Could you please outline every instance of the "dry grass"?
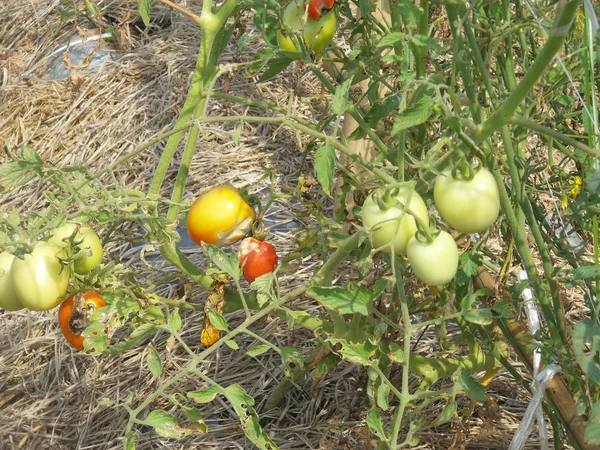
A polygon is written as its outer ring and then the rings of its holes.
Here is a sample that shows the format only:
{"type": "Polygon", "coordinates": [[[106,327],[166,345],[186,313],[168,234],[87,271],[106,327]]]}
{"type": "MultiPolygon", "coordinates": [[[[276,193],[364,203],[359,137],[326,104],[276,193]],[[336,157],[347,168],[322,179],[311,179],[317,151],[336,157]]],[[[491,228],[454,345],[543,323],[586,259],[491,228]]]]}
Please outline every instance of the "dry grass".
{"type": "MultiPolygon", "coordinates": [[[[23,144],[35,148],[45,160],[57,165],[85,164],[92,170],[100,170],[171,126],[184,101],[200,34],[189,20],[164,8],[156,10],[157,24],[147,33],[135,29],[135,16],[127,16],[137,2],[109,1],[101,4],[122,32],[122,40],[113,48],[113,59],[97,70],[75,73],[60,81],[48,80],[49,55],[70,37],[95,34],[84,19],[61,26],[60,14],[66,10],[62,0],[0,3],[0,67],[2,71],[2,90],[0,94],[0,140],[16,147],[23,144]]],[[[144,347],[116,356],[85,357],[76,353],[64,342],[56,323],[56,311],[37,313],[24,310],[16,313],[0,312],[0,449],[121,449],[123,432],[128,416],[124,408],[103,405],[102,398],[118,404],[132,394],[135,405],[156,389],[157,381],[146,369],[144,347]]],[[[282,449],[370,449],[365,417],[368,407],[365,370],[344,364],[316,383],[306,378],[301,389],[290,392],[281,408],[263,415],[264,427],[282,449]]],[[[232,126],[210,125],[202,139],[192,165],[185,198],[193,197],[202,188],[223,182],[264,188],[262,165],[275,171],[278,190],[295,185],[303,155],[294,134],[267,125],[246,125],[237,145],[231,140],[232,126]]],[[[526,407],[529,395],[503,372],[490,384],[491,401],[477,408],[456,448],[506,448],[526,407]]],[[[280,359],[272,351],[250,361],[243,352],[255,343],[248,336],[237,339],[241,351],[221,348],[203,365],[204,372],[224,385],[239,383],[256,399],[258,410],[282,376],[280,359]]],[[[150,429],[139,428],[138,448],[252,449],[229,405],[219,398],[202,409],[210,433],[192,436],[180,442],[162,439],[150,429]]],[[[236,73],[230,91],[251,97],[272,100],[286,106],[293,91],[293,111],[311,118],[318,113],[323,93],[307,91],[306,72],[294,65],[281,77],[261,85],[236,73]]],[[[115,172],[113,181],[130,188],[147,189],[163,145],[158,143],[115,172]]],[[[307,356],[316,342],[311,333],[299,329],[289,330],[280,319],[264,319],[254,331],[279,346],[297,347],[307,356]]],[[[17,192],[4,193],[0,198],[2,209],[41,210],[45,205],[42,181],[34,181],[17,192]]],[[[185,352],[177,345],[166,345],[166,334],[157,333],[148,340],[160,351],[166,377],[179,371],[186,362],[185,352]]],[[[420,449],[448,449],[460,423],[422,432],[420,449]]],[[[201,321],[197,313],[184,311],[182,338],[191,349],[200,353],[201,321]]],[[[273,228],[273,238],[282,256],[293,249],[293,231],[283,225],[273,228]]],[[[108,247],[111,256],[139,264],[139,249],[114,244],[108,247]]],[[[306,260],[302,271],[281,278],[283,288],[308,277],[316,264],[306,260]]],[[[232,44],[224,53],[224,63],[251,58],[251,50],[240,54],[232,44]]],[[[213,101],[209,114],[243,112],[243,108],[213,101]]],[[[198,379],[189,378],[173,387],[172,393],[201,389],[198,379]]],[[[307,299],[293,302],[295,308],[313,312],[318,308],[307,299]]],[[[154,403],[153,408],[171,408],[170,402],[154,403]]],[[[435,344],[425,337],[420,345],[423,349],[435,344]]],[[[204,295],[200,290],[194,292],[195,302],[201,302],[204,295]]],[[[174,164],[166,183],[171,185],[176,169],[174,164]]],[[[272,214],[290,219],[283,208],[272,214]]],[[[439,414],[439,404],[423,413],[439,414]]],[[[234,314],[228,321],[234,324],[243,317],[234,314]]],[[[190,247],[184,251],[196,258],[197,250],[190,247]]],[[[189,8],[198,10],[198,2],[187,2],[189,8]]],[[[534,438],[528,448],[535,448],[534,438]]]]}

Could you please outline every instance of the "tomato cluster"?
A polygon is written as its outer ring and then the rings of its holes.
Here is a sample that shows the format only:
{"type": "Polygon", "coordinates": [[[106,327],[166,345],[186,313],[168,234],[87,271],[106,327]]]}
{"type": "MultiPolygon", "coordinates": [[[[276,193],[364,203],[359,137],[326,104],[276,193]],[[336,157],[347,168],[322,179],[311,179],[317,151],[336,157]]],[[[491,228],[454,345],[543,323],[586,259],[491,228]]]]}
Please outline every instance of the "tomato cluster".
{"type": "MultiPolygon", "coordinates": [[[[246,200],[238,189],[230,185],[218,185],[201,194],[192,204],[186,221],[188,234],[196,244],[201,245],[203,243],[224,246],[230,245],[240,240],[248,234],[257,218],[255,210],[246,200]]],[[[245,279],[250,283],[260,276],[273,271],[277,265],[278,259],[274,247],[270,244],[251,237],[246,239],[240,244],[238,253],[239,263],[245,279]]]]}
{"type": "MultiPolygon", "coordinates": [[[[413,271],[424,282],[433,286],[442,285],[452,280],[458,268],[459,254],[455,241],[450,234],[444,231],[429,230],[429,221],[427,208],[422,198],[408,183],[394,188],[388,188],[371,193],[363,204],[362,219],[370,234],[372,246],[377,250],[406,256],[413,271]]],[[[461,174],[459,169],[446,168],[436,179],[434,187],[434,200],[440,214],[450,227],[461,233],[480,233],[496,222],[500,211],[499,192],[493,176],[487,169],[479,167],[474,169],[467,165],[467,175],[461,174]]]]}
{"type": "MultiPolygon", "coordinates": [[[[333,39],[337,24],[335,13],[331,10],[336,0],[313,0],[304,4],[293,0],[287,6],[284,12],[284,20],[287,24],[292,32],[300,35],[306,48],[315,53],[321,53],[327,48],[333,39]]],[[[293,59],[300,59],[302,50],[297,47],[285,28],[281,25],[276,36],[279,47],[284,51],[286,55],[293,59]]]]}

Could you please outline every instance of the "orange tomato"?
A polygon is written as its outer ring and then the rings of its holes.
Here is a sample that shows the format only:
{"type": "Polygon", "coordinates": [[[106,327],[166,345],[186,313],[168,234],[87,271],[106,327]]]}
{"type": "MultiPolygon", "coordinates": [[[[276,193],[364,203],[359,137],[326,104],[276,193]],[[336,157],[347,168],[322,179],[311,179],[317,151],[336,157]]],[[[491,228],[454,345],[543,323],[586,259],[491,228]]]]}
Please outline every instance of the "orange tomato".
{"type": "Polygon", "coordinates": [[[95,309],[106,305],[102,297],[97,293],[93,291],[84,292],[68,298],[61,303],[59,310],[58,317],[59,325],[64,336],[69,343],[78,350],[84,350],[84,337],[82,333],[88,325],[89,320],[95,309]]]}

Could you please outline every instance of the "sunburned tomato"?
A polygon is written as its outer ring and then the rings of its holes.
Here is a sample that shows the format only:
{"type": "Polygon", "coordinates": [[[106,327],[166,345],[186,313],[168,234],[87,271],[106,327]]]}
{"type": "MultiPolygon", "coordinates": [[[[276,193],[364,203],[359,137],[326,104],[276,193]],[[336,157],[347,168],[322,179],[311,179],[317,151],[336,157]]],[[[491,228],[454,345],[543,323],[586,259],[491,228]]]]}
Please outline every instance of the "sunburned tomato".
{"type": "Polygon", "coordinates": [[[451,235],[444,231],[440,231],[438,235],[434,237],[432,242],[426,242],[419,240],[420,236],[415,236],[410,239],[407,246],[407,257],[412,269],[419,279],[428,285],[435,286],[443,285],[451,280],[457,272],[459,257],[457,245],[451,235]]]}
{"type": "Polygon", "coordinates": [[[408,241],[416,234],[417,226],[414,217],[401,207],[402,204],[407,206],[423,223],[428,224],[428,214],[426,205],[418,193],[410,186],[400,186],[391,198],[392,203],[388,206],[380,204],[376,198],[384,196],[384,191],[377,191],[368,196],[364,203],[362,211],[362,222],[370,231],[372,247],[391,254],[393,247],[396,254],[406,255],[406,248],[408,241]]]}
{"type": "Polygon", "coordinates": [[[61,259],[65,258],[64,250],[53,243],[41,241],[36,244],[31,254],[26,254],[23,259],[15,257],[11,265],[10,276],[19,302],[28,309],[39,311],[48,310],[58,306],[67,290],[69,278],[69,267],[62,264],[61,259]]]}
{"type": "Polygon", "coordinates": [[[230,245],[245,236],[250,229],[256,217],[254,208],[245,201],[238,189],[230,185],[219,185],[200,195],[192,205],[187,218],[187,231],[192,240],[199,245],[203,243],[214,244],[221,246],[230,245]]]}
{"type": "Polygon", "coordinates": [[[499,192],[493,175],[485,168],[479,169],[470,180],[453,177],[451,168],[447,168],[436,179],[434,187],[434,199],[436,206],[442,217],[451,228],[463,233],[478,233],[483,231],[493,224],[498,218],[500,207],[499,192]]]}
{"type": "Polygon", "coordinates": [[[72,223],[67,223],[54,231],[52,236],[48,241],[66,249],[68,255],[72,256],[73,250],[78,250],[74,255],[74,271],[79,274],[85,274],[89,272],[99,264],[101,263],[103,254],[102,244],[97,234],[92,228],[85,226],[80,226],[78,230],[78,224],[72,223]],[[73,246],[72,247],[69,240],[77,230],[77,234],[73,237],[73,246]]]}
{"type": "Polygon", "coordinates": [[[5,251],[6,252],[0,253],[0,309],[4,309],[10,311],[15,311],[23,309],[24,307],[19,301],[10,276],[10,269],[15,256],[5,251]]]}
{"type": "Polygon", "coordinates": [[[315,21],[320,20],[321,16],[325,14],[332,9],[335,3],[335,0],[311,0],[309,4],[307,9],[307,13],[309,18],[315,21]]]}
{"type": "Polygon", "coordinates": [[[274,248],[271,244],[252,238],[246,238],[240,245],[238,252],[239,264],[243,272],[244,278],[250,283],[260,276],[273,271],[277,264],[278,258],[274,248]]]}
{"type": "Polygon", "coordinates": [[[59,310],[58,317],[59,325],[64,336],[69,343],[78,350],[84,350],[84,337],[82,333],[89,324],[89,320],[96,309],[106,305],[102,297],[97,292],[89,291],[84,293],[80,293],[68,298],[61,303],[59,310]]]}
{"type": "MultiPolygon", "coordinates": [[[[292,32],[300,34],[305,44],[306,48],[316,53],[321,53],[327,48],[333,39],[336,28],[336,17],[333,11],[326,13],[317,20],[311,20],[310,15],[320,14],[321,6],[316,6],[311,11],[310,5],[307,4],[309,16],[305,22],[305,10],[306,6],[303,6],[295,0],[292,0],[285,9],[284,14],[284,18],[292,32]]],[[[290,57],[296,59],[301,58],[301,49],[295,47],[294,42],[283,27],[280,27],[276,36],[279,47],[290,57]]],[[[330,4],[333,6],[333,2],[329,1],[319,3],[330,4]]]]}

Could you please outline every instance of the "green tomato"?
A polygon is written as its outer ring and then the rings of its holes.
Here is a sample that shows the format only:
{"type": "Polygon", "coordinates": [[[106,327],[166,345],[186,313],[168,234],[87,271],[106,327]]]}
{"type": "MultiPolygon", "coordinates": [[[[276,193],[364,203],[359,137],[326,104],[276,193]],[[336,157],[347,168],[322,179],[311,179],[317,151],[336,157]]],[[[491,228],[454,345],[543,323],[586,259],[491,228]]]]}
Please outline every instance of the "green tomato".
{"type": "MultiPolygon", "coordinates": [[[[74,243],[80,250],[75,254],[74,269],[77,274],[86,274],[102,262],[103,250],[101,242],[94,230],[86,226],[81,226],[77,234],[74,239],[74,243]]],[[[77,225],[73,223],[67,223],[56,230],[48,241],[67,249],[67,253],[70,257],[73,249],[69,249],[69,239],[77,229],[77,225]]]]}
{"type": "Polygon", "coordinates": [[[15,256],[7,252],[0,253],[0,308],[10,311],[17,311],[25,307],[18,300],[10,275],[11,266],[15,256]]]}
{"type": "MultiPolygon", "coordinates": [[[[305,16],[303,7],[299,2],[292,0],[285,9],[284,13],[284,17],[293,32],[301,33],[306,48],[316,53],[321,53],[327,48],[333,39],[336,29],[336,18],[335,13],[331,11],[325,14],[317,21],[308,18],[304,21],[305,16]]],[[[279,46],[290,58],[297,59],[301,59],[301,50],[295,47],[293,40],[287,34],[285,28],[280,28],[277,32],[277,41],[279,46]]]]}
{"type": "MultiPolygon", "coordinates": [[[[381,195],[381,190],[368,196],[364,203],[362,211],[362,222],[371,232],[371,244],[375,248],[391,254],[392,244],[396,254],[406,255],[406,248],[408,241],[416,234],[417,228],[415,218],[397,206],[392,206],[384,210],[381,209],[375,197],[377,195],[381,195]]],[[[412,187],[401,186],[394,198],[402,204],[406,204],[410,200],[408,206],[420,220],[427,224],[429,219],[426,205],[418,193],[412,187]]]]}
{"type": "Polygon", "coordinates": [[[59,305],[67,290],[69,279],[69,268],[61,264],[60,259],[65,257],[63,249],[53,243],[41,241],[35,245],[32,253],[25,255],[24,259],[14,258],[11,267],[10,276],[19,302],[24,306],[32,310],[41,311],[51,309],[59,305]]]}
{"type": "Polygon", "coordinates": [[[421,281],[432,286],[438,286],[450,282],[457,272],[459,257],[458,249],[456,243],[450,234],[441,230],[431,243],[422,242],[415,236],[410,239],[407,246],[407,253],[408,259],[413,271],[421,281]]]}
{"type": "Polygon", "coordinates": [[[499,192],[493,175],[485,168],[478,170],[471,180],[457,179],[452,176],[450,168],[446,168],[436,179],[434,187],[434,199],[436,206],[442,217],[450,227],[460,232],[469,234],[482,232],[494,223],[498,218],[500,207],[499,192]]]}

